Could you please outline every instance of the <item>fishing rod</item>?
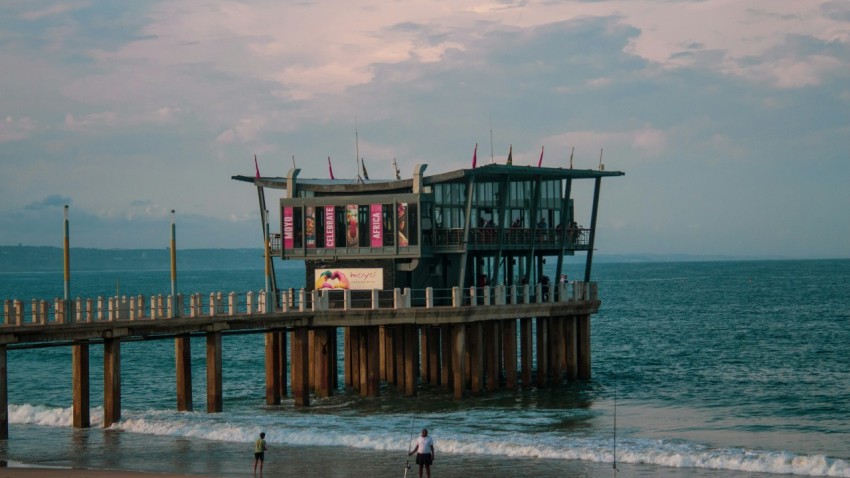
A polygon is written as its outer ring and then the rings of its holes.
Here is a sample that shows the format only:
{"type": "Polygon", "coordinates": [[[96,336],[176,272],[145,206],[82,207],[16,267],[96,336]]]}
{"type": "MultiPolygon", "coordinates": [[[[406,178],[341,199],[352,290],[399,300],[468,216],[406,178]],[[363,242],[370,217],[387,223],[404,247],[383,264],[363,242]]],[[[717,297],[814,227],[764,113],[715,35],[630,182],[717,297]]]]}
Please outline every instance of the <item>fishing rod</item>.
{"type": "Polygon", "coordinates": [[[613,474],[616,478],[617,473],[619,470],[617,466],[617,442],[616,444],[617,436],[617,388],[616,375],[614,378],[614,388],[613,386],[614,394],[614,412],[613,435],[613,474]]]}

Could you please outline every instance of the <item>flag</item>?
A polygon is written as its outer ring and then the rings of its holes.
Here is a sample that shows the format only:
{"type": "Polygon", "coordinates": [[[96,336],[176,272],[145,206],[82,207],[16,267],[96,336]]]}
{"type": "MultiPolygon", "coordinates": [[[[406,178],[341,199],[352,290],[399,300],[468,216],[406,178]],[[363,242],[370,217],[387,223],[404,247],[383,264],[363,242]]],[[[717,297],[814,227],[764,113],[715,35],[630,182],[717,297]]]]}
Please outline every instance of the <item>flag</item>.
{"type": "Polygon", "coordinates": [[[541,152],[537,167],[541,167],[543,158],[544,151],[544,147],[542,145],[541,150],[541,152]]]}
{"type": "Polygon", "coordinates": [[[477,162],[477,142],[475,145],[472,161],[472,167],[473,169],[476,168],[477,162]]]}
{"type": "Polygon", "coordinates": [[[397,165],[395,157],[393,160],[393,166],[395,171],[396,179],[399,180],[401,179],[400,175],[400,171],[397,165]]]}
{"type": "Polygon", "coordinates": [[[507,165],[512,165],[512,145],[511,145],[509,150],[509,154],[507,160],[507,165]]]}
{"type": "Polygon", "coordinates": [[[332,158],[328,157],[328,163],[330,179],[335,179],[334,176],[331,163],[331,159],[332,158]]]}
{"type": "Polygon", "coordinates": [[[572,169],[573,169],[573,160],[574,146],[571,151],[571,154],[569,160],[569,168],[572,169]]]}
{"type": "Polygon", "coordinates": [[[255,168],[256,172],[256,178],[258,179],[261,177],[260,174],[258,166],[257,159],[256,155],[254,155],[255,168]]]}
{"type": "Polygon", "coordinates": [[[364,179],[369,180],[369,178],[367,170],[365,166],[365,162],[362,157],[361,160],[361,165],[363,173],[364,179]]]}

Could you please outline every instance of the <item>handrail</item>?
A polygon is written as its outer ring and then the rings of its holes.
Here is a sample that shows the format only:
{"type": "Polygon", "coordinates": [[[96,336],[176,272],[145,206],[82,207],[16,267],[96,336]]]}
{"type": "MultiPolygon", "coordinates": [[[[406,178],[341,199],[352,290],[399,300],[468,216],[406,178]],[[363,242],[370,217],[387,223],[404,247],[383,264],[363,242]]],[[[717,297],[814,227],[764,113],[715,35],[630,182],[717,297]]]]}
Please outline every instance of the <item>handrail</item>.
{"type": "Polygon", "coordinates": [[[498,285],[494,286],[444,289],[428,289],[359,290],[325,289],[319,290],[293,289],[281,290],[269,297],[265,291],[249,291],[242,294],[215,292],[208,294],[177,295],[176,301],[171,301],[171,295],[98,297],[94,298],[77,298],[71,301],[71,310],[66,314],[64,299],[57,298],[52,301],[33,299],[28,302],[16,299],[5,299],[0,327],[34,325],[101,323],[105,322],[172,319],[178,317],[214,317],[312,311],[367,309],[398,309],[447,307],[458,308],[557,303],[597,300],[597,284],[578,281],[570,281],[550,287],[546,284],[515,286],[498,285]],[[176,306],[175,310],[170,309],[173,302],[176,306]]]}

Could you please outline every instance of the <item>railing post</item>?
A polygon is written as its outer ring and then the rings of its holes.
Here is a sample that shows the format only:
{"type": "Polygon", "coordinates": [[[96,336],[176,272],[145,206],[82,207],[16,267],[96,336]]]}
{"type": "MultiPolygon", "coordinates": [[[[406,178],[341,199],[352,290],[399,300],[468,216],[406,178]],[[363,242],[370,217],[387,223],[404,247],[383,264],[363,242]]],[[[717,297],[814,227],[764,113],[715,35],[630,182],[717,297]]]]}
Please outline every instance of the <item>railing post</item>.
{"type": "Polygon", "coordinates": [[[502,284],[500,284],[495,287],[495,305],[505,305],[506,303],[505,290],[505,286],[502,284]]]}
{"type": "MultiPolygon", "coordinates": [[[[39,303],[37,299],[33,298],[32,300],[31,307],[32,323],[35,324],[41,323],[39,321],[39,303]]],[[[59,312],[57,308],[57,316],[59,312]]]]}
{"type": "Polygon", "coordinates": [[[454,307],[458,307],[462,304],[461,298],[462,300],[461,294],[461,290],[458,286],[454,286],[452,289],[452,306],[454,307]]]}
{"type": "Polygon", "coordinates": [[[491,305],[491,287],[489,286],[485,286],[483,292],[484,292],[483,297],[484,295],[484,305],[491,305]]]}
{"type": "Polygon", "coordinates": [[[299,289],[299,305],[298,310],[302,312],[305,311],[306,307],[306,292],[304,288],[299,289]]]}
{"type": "Polygon", "coordinates": [[[254,310],[254,292],[252,291],[248,291],[246,295],[246,314],[250,315],[253,314],[254,310]]]}
{"type": "Polygon", "coordinates": [[[281,312],[285,313],[289,311],[290,306],[290,302],[291,288],[290,291],[281,291],[281,312]]]}
{"type": "Polygon", "coordinates": [[[232,316],[236,315],[238,304],[238,298],[235,292],[231,291],[228,295],[228,316],[232,316]]]}
{"type": "Polygon", "coordinates": [[[129,320],[135,320],[136,318],[136,305],[135,301],[131,296],[129,303],[129,317],[128,315],[129,320]]]}
{"type": "Polygon", "coordinates": [[[216,304],[216,294],[213,292],[211,292],[209,298],[209,307],[208,305],[209,316],[215,316],[217,311],[216,304]]]}
{"type": "Polygon", "coordinates": [[[12,303],[11,299],[5,299],[4,302],[4,324],[7,325],[11,325],[11,322],[12,323],[10,314],[12,311],[12,303]]]}
{"type": "Polygon", "coordinates": [[[109,297],[108,300],[108,315],[107,320],[111,322],[115,320],[115,316],[116,310],[115,305],[115,298],[113,297],[109,297]]]}
{"type": "Polygon", "coordinates": [[[397,309],[402,307],[402,297],[401,290],[398,288],[394,288],[393,291],[393,307],[397,309]]]}
{"type": "Polygon", "coordinates": [[[404,289],[403,295],[403,299],[404,307],[409,308],[411,307],[411,303],[412,303],[411,299],[412,293],[411,295],[411,290],[409,287],[404,289]]]}
{"type": "Polygon", "coordinates": [[[477,303],[477,290],[475,286],[472,286],[468,288],[470,295],[470,302],[469,304],[474,307],[477,303]]]}
{"type": "Polygon", "coordinates": [[[509,294],[510,302],[513,306],[517,304],[517,295],[516,286],[515,284],[511,284],[509,288],[509,294]]]}
{"type": "Polygon", "coordinates": [[[312,290],[311,293],[311,302],[312,302],[311,306],[311,310],[315,312],[321,310],[319,302],[319,297],[318,290],[312,290]]]}
{"type": "Polygon", "coordinates": [[[528,304],[530,301],[530,287],[527,283],[522,286],[523,288],[522,292],[523,296],[523,304],[528,304]]]}
{"type": "Polygon", "coordinates": [[[372,301],[371,299],[372,305],[372,310],[376,310],[379,309],[380,305],[380,290],[378,289],[372,289],[372,295],[371,293],[372,301]]]}
{"type": "Polygon", "coordinates": [[[542,303],[543,301],[543,286],[540,282],[535,285],[535,303],[542,303]]]}
{"type": "Polygon", "coordinates": [[[348,289],[344,289],[343,292],[343,299],[344,297],[343,305],[343,309],[346,310],[350,310],[351,308],[351,291],[348,289]]]}
{"type": "Polygon", "coordinates": [[[83,320],[82,313],[83,315],[82,299],[78,296],[74,302],[75,304],[74,310],[75,318],[75,322],[78,323],[83,322],[83,320]]]}
{"type": "Polygon", "coordinates": [[[23,301],[19,300],[15,300],[13,304],[15,309],[15,324],[21,326],[19,325],[23,325],[24,317],[24,305],[23,301]]]}
{"type": "Polygon", "coordinates": [[[433,288],[431,287],[427,287],[425,291],[426,293],[426,308],[432,308],[434,303],[433,288]]]}

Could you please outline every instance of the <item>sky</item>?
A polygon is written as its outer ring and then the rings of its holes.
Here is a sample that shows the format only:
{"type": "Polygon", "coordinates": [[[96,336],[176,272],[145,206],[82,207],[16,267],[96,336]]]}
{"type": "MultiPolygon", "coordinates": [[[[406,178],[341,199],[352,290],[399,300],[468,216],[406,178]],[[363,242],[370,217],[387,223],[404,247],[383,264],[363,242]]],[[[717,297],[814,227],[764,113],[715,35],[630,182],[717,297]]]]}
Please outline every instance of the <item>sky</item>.
{"type": "MultiPolygon", "coordinates": [[[[427,175],[469,167],[476,143],[479,163],[503,162],[512,146],[514,164],[535,166],[544,147],[544,166],[566,167],[574,150],[574,168],[598,169],[623,171],[626,175],[602,180],[596,247],[599,254],[683,254],[743,257],[850,258],[850,3],[845,0],[678,0],[578,1],[535,0],[275,1],[147,1],[143,2],[3,0],[0,13],[0,245],[63,246],[63,205],[69,205],[70,246],[97,248],[166,248],[170,241],[171,209],[175,209],[178,248],[262,247],[256,189],[230,176],[254,174],[254,154],[262,176],[285,176],[295,161],[303,177],[328,178],[327,156],[337,178],[356,178],[358,151],[372,179],[392,178],[395,159],[403,177],[410,178],[416,164],[428,163],[427,175]]],[[[575,184],[578,222],[588,225],[592,185],[575,184]]],[[[282,193],[271,190],[266,199],[273,204],[282,193]]]]}

